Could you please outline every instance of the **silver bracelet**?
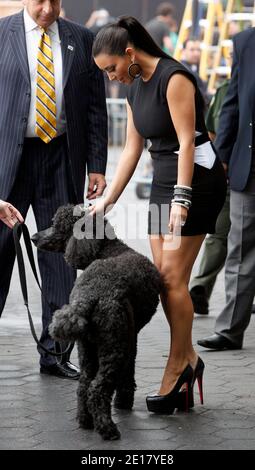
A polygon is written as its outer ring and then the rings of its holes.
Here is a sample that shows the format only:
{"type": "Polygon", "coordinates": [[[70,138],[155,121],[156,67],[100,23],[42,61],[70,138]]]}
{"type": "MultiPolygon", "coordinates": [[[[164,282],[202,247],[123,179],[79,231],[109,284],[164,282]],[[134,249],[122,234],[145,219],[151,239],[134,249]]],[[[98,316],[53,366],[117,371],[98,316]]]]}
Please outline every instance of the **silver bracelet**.
{"type": "Polygon", "coordinates": [[[174,189],[180,188],[181,189],[187,189],[191,191],[192,191],[192,187],[187,186],[183,185],[174,185],[174,189]]]}
{"type": "Polygon", "coordinates": [[[187,209],[188,211],[190,207],[190,205],[187,205],[183,203],[177,202],[174,201],[174,200],[171,202],[171,206],[176,205],[178,205],[187,209]]]}
{"type": "Polygon", "coordinates": [[[191,200],[189,199],[183,198],[185,197],[181,198],[175,197],[174,198],[173,200],[177,202],[182,202],[186,203],[187,202],[190,206],[191,204],[191,200]]]}

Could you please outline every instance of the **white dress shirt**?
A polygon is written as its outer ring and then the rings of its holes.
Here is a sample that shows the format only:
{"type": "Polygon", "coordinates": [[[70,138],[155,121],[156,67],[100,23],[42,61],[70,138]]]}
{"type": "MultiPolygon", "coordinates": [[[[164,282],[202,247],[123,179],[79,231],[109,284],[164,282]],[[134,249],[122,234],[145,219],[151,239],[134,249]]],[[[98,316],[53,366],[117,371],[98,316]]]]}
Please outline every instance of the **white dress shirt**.
{"type": "MultiPolygon", "coordinates": [[[[36,122],[36,96],[37,74],[37,60],[39,41],[40,43],[41,32],[40,28],[28,13],[26,7],[24,10],[24,18],[27,52],[30,75],[31,89],[31,100],[26,133],[26,137],[38,137],[35,132],[36,122]]],[[[60,135],[66,131],[66,122],[63,91],[63,69],[61,45],[57,21],[56,21],[47,29],[47,33],[50,35],[54,64],[55,88],[56,97],[57,119],[57,134],[60,135]]]]}

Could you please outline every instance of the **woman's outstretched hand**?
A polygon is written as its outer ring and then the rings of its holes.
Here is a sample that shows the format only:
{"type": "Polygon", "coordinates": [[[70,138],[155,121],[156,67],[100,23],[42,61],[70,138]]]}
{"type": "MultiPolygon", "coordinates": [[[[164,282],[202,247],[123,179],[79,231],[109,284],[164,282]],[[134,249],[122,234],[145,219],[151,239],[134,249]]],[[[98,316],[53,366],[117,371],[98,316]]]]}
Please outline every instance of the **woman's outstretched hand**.
{"type": "Polygon", "coordinates": [[[0,220],[8,226],[8,227],[12,229],[17,222],[22,222],[23,224],[24,220],[22,216],[18,210],[11,204],[7,202],[0,200],[0,220]]]}
{"type": "Polygon", "coordinates": [[[88,208],[90,215],[103,214],[105,214],[110,211],[113,206],[113,204],[111,204],[107,203],[105,198],[100,198],[99,200],[95,200],[94,204],[90,206],[88,208]]]}

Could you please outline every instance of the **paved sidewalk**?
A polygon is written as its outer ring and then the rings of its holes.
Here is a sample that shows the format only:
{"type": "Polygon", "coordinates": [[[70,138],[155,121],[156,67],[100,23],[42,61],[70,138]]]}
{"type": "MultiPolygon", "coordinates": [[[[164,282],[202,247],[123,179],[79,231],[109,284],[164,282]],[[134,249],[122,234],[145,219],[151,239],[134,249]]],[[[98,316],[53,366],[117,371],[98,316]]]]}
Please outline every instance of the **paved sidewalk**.
{"type": "MultiPolygon", "coordinates": [[[[167,324],[161,308],[151,322],[140,334],[136,371],[137,389],[133,412],[114,411],[114,419],[118,423],[122,436],[121,441],[105,442],[94,432],[79,429],[75,419],[77,382],[43,376],[38,373],[38,356],[35,345],[29,331],[28,322],[20,291],[16,268],[7,305],[0,323],[0,449],[75,449],[79,450],[110,449],[172,450],[181,449],[255,449],[254,383],[255,367],[254,363],[255,349],[255,314],[245,336],[244,350],[238,351],[211,352],[198,347],[198,351],[206,365],[204,390],[205,406],[198,405],[198,394],[196,393],[196,407],[189,413],[177,413],[171,416],[162,416],[150,414],[146,410],[145,395],[158,389],[167,355],[169,337],[167,324]]],[[[224,304],[224,290],[223,275],[221,275],[216,285],[211,304],[210,317],[196,317],[194,323],[194,341],[212,332],[216,316],[224,304]]],[[[31,307],[38,332],[40,331],[40,298],[38,290],[31,275],[29,275],[29,295],[31,307]]],[[[149,254],[148,241],[142,240],[130,243],[144,253],[149,254]]],[[[123,199],[136,202],[132,184],[123,199]]],[[[33,222],[29,216],[28,223],[32,234],[34,230],[33,222]]],[[[76,351],[72,360],[76,362],[76,351]]]]}

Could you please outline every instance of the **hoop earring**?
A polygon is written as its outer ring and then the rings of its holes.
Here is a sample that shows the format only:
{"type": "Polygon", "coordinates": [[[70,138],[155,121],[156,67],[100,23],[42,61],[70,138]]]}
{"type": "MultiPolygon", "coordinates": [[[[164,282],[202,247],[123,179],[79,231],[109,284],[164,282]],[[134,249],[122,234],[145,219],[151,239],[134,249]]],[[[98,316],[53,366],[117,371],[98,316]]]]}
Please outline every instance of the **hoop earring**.
{"type": "Polygon", "coordinates": [[[142,69],[140,65],[138,63],[134,63],[134,62],[130,64],[128,68],[128,74],[131,78],[136,79],[140,78],[142,73],[142,69]],[[132,73],[132,69],[133,67],[133,72],[135,73],[132,73]]]}

